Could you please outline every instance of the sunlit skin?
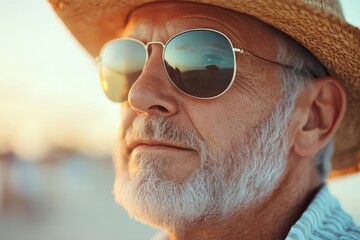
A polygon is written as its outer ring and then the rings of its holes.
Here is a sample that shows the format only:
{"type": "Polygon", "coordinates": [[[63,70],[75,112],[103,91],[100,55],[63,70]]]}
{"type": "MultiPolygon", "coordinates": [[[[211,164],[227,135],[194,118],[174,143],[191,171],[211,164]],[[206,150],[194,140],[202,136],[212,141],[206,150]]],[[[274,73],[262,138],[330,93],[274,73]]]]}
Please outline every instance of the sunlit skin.
{"type": "MultiPolygon", "coordinates": [[[[168,81],[161,58],[162,50],[161,45],[153,45],[150,51],[150,55],[142,74],[129,91],[129,100],[121,105],[121,121],[119,137],[123,140],[125,131],[130,127],[134,119],[141,116],[161,115],[179,122],[199,135],[206,143],[210,149],[232,149],[232,143],[239,140],[246,144],[248,139],[247,132],[267,120],[280,97],[279,66],[245,55],[237,54],[237,77],[233,86],[222,96],[209,100],[199,100],[182,94],[168,81]]],[[[252,207],[224,221],[209,226],[200,222],[190,228],[180,232],[169,232],[171,239],[283,239],[304,210],[320,185],[320,181],[313,163],[312,158],[333,136],[344,114],[346,103],[344,91],[335,79],[329,77],[317,80],[313,88],[309,89],[298,97],[294,111],[289,124],[287,165],[278,187],[260,204],[252,207]]],[[[164,2],[142,6],[132,13],[123,36],[135,38],[144,42],[157,41],[165,42],[174,35],[185,30],[196,28],[209,28],[221,31],[228,36],[236,47],[244,48],[268,59],[276,59],[278,35],[276,30],[251,17],[220,8],[192,3],[164,2]]],[[[143,152],[151,152],[155,154],[170,156],[171,160],[165,167],[166,178],[180,182],[184,181],[199,165],[199,156],[196,151],[178,146],[170,146],[165,143],[140,142],[125,158],[116,161],[126,161],[129,171],[130,177],[139,170],[131,159],[137,154],[143,152]]]]}

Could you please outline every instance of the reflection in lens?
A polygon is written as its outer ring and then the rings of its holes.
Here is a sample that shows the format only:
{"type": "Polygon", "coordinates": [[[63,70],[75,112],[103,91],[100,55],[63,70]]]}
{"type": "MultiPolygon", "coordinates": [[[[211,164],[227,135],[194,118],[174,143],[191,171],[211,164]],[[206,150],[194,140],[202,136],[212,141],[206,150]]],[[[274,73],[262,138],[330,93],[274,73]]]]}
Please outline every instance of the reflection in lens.
{"type": "Polygon", "coordinates": [[[100,76],[103,89],[107,96],[113,101],[118,102],[127,101],[128,97],[128,93],[133,83],[137,80],[141,73],[146,60],[146,51],[144,45],[135,40],[126,39],[112,41],[105,45],[100,54],[100,76]]]}
{"type": "Polygon", "coordinates": [[[164,62],[167,74],[175,86],[182,91],[192,96],[203,98],[207,98],[214,97],[224,92],[230,86],[234,73],[234,53],[231,44],[227,38],[220,33],[208,30],[195,30],[183,33],[173,38],[168,44],[165,49],[164,62]]]}

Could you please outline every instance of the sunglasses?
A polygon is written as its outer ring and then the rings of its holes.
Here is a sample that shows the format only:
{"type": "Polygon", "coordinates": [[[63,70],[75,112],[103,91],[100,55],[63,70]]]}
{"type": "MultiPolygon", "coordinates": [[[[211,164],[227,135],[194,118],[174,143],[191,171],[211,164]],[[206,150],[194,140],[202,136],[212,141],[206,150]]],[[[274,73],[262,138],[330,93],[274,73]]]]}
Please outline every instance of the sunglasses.
{"type": "Polygon", "coordinates": [[[149,56],[148,49],[150,45],[158,44],[163,46],[162,59],[164,69],[170,82],[181,92],[189,96],[200,99],[210,99],[218,97],[225,93],[231,86],[234,81],[236,73],[236,60],[235,53],[243,54],[255,57],[271,63],[290,68],[294,67],[260,57],[245,49],[239,48],[234,48],[232,43],[226,35],[218,31],[210,29],[192,29],[180,33],[174,36],[164,44],[161,42],[149,42],[146,44],[136,39],[130,38],[120,38],[112,40],[105,44],[102,48],[99,55],[98,60],[101,82],[102,87],[108,98],[115,102],[120,102],[127,101],[129,91],[134,83],[140,76],[147,60],[149,56]]]}

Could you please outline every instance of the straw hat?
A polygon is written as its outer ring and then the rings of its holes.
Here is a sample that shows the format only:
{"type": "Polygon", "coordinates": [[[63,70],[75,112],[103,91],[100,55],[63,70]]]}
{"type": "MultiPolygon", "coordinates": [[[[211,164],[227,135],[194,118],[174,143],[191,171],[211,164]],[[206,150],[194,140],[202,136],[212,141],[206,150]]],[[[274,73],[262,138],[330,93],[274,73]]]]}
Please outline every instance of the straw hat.
{"type": "MultiPolygon", "coordinates": [[[[230,9],[253,16],[277,28],[291,36],[312,52],[329,71],[331,75],[340,80],[343,84],[347,92],[349,101],[346,115],[336,135],[336,148],[333,163],[333,170],[339,170],[349,168],[359,168],[360,158],[360,30],[344,21],[340,3],[336,0],[234,0],[187,0],[193,2],[204,3],[230,9]]],[[[137,7],[146,3],[159,1],[157,0],[49,0],[55,10],[72,33],[88,52],[93,56],[97,56],[103,44],[119,35],[123,31],[126,19],[131,11],[137,7]]]]}

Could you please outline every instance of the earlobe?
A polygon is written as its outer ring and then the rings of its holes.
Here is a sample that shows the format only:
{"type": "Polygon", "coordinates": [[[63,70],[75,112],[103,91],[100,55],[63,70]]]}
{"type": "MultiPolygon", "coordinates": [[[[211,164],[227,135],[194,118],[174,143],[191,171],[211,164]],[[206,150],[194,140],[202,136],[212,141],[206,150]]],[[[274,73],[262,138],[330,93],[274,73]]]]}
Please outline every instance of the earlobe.
{"type": "Polygon", "coordinates": [[[341,121],[345,113],[346,105],[346,95],[344,90],[340,84],[333,77],[325,77],[316,80],[312,87],[304,90],[304,93],[301,97],[303,114],[301,115],[302,121],[297,121],[303,125],[298,126],[298,132],[294,141],[294,150],[297,155],[301,157],[309,157],[313,156],[323,148],[333,137],[340,124],[341,121]]]}

